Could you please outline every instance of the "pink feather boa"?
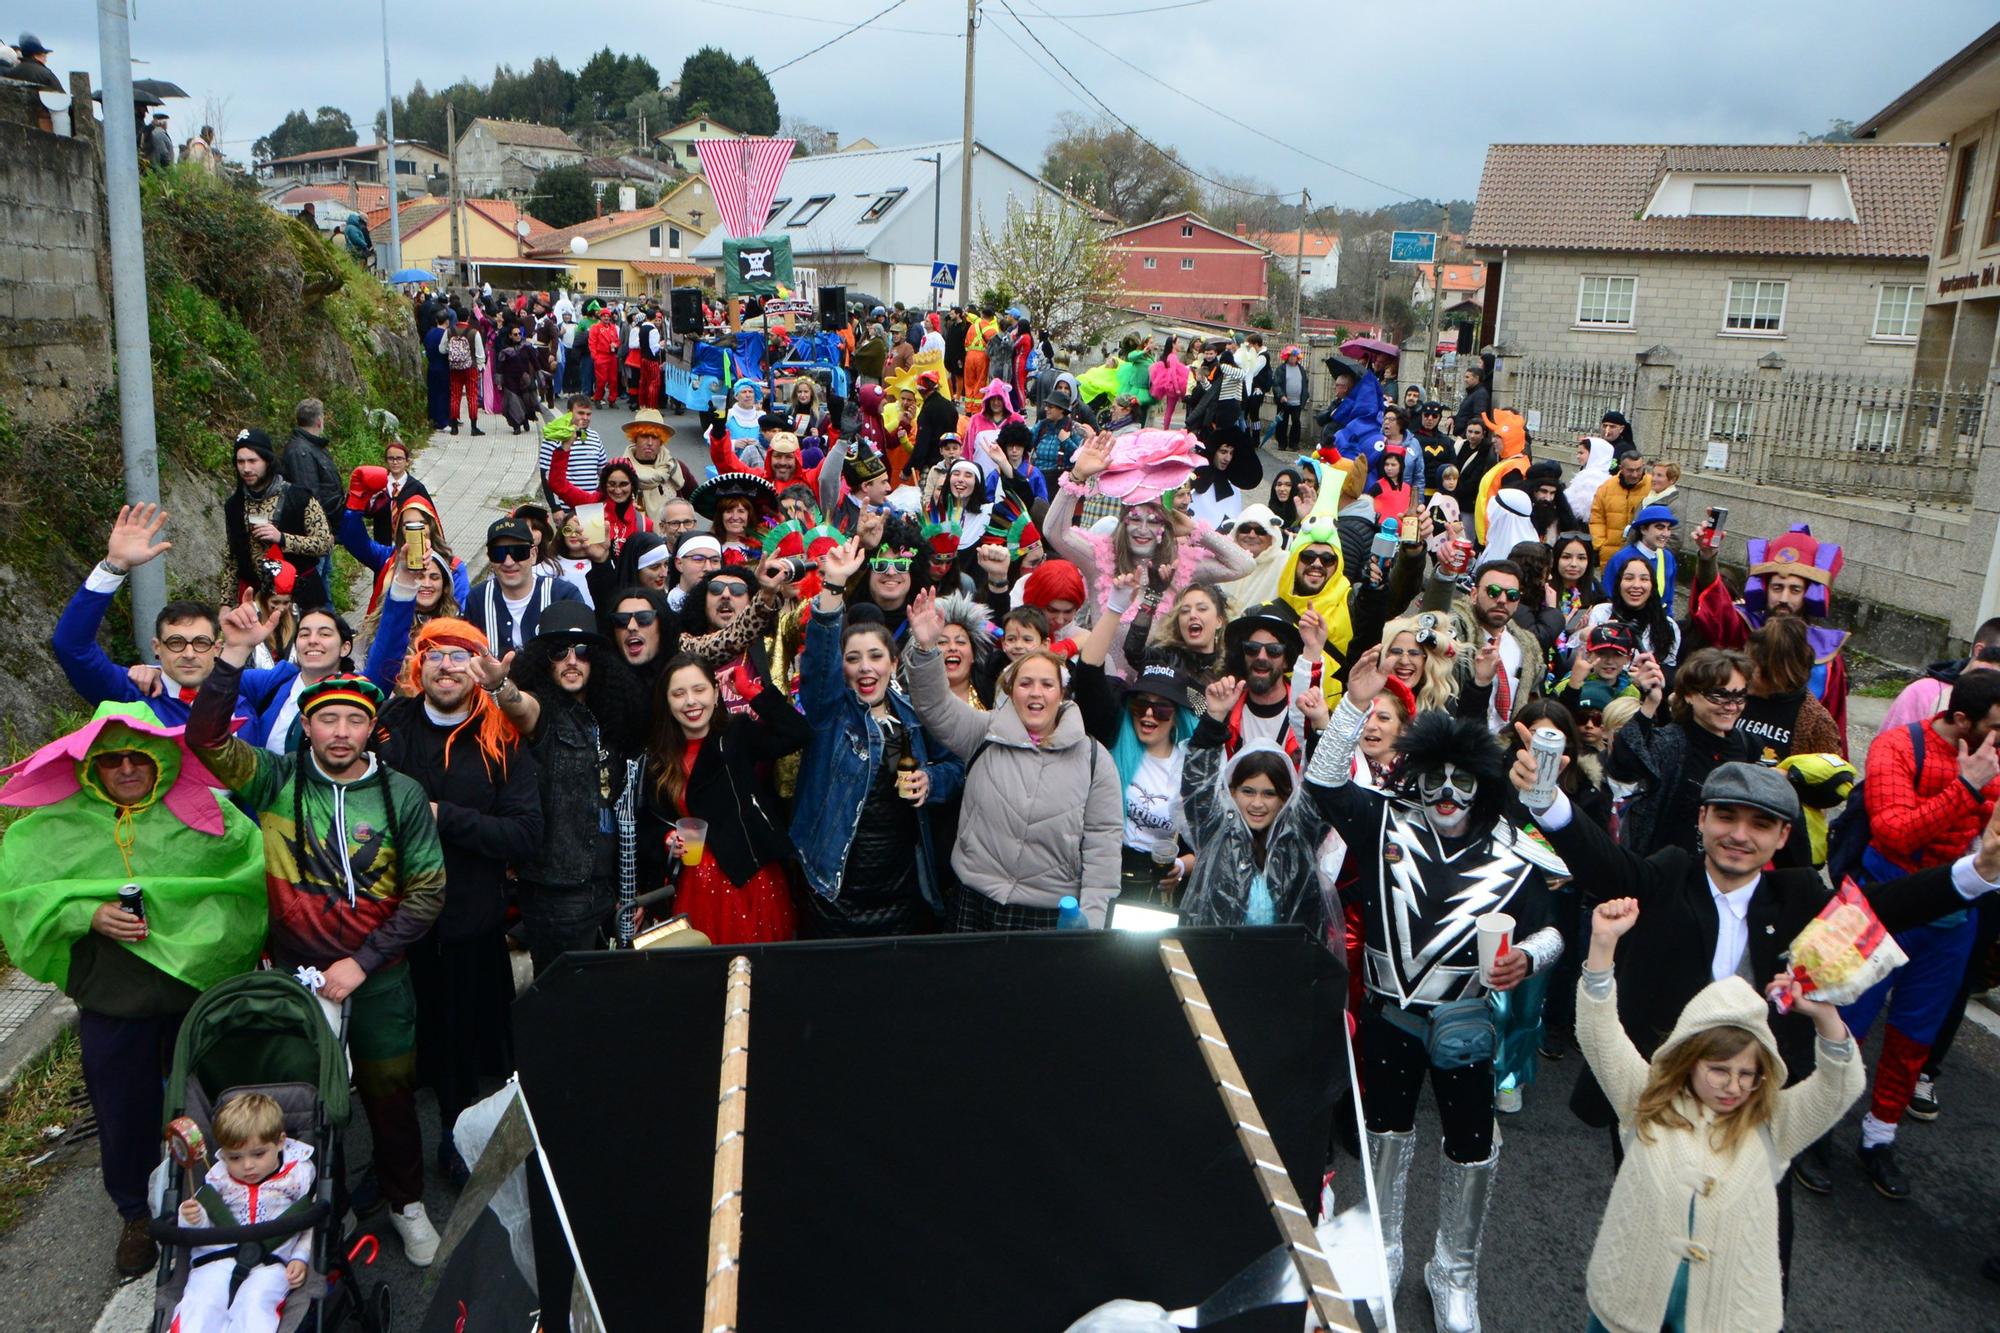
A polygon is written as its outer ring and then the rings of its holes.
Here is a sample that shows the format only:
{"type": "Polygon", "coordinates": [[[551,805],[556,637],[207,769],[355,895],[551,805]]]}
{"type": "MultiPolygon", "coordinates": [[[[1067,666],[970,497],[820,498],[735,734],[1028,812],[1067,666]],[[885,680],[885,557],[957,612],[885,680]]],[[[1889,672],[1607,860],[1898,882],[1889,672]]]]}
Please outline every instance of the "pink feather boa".
{"type": "MultiPolygon", "coordinates": [[[[1179,543],[1169,588],[1161,596],[1160,605],[1170,608],[1184,590],[1194,582],[1196,572],[1210,555],[1202,541],[1214,530],[1203,520],[1194,520],[1193,527],[1187,538],[1179,543]]],[[[1092,553],[1092,567],[1084,571],[1092,601],[1100,607],[1107,606],[1112,571],[1116,571],[1115,534],[1100,534],[1079,528],[1075,534],[1090,546],[1092,553]]],[[[1121,621],[1128,623],[1135,618],[1141,602],[1136,597],[1121,615],[1121,621]]]]}

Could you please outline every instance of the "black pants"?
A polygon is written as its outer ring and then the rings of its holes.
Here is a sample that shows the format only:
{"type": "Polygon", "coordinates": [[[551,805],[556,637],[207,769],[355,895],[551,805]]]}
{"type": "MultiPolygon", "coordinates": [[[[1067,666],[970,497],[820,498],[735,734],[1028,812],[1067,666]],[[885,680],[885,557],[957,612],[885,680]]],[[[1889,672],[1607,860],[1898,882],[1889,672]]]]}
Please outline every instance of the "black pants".
{"type": "Polygon", "coordinates": [[[143,1018],[119,1018],[81,1009],[78,1021],[82,1070],[91,1104],[97,1119],[103,1185],[122,1218],[129,1220],[147,1217],[147,1179],[161,1158],[164,1079],[171,1065],[173,1047],[183,1015],[143,1018]]]}
{"type": "Polygon", "coordinates": [[[1297,406],[1289,406],[1279,403],[1276,409],[1276,423],[1275,442],[1283,452],[1296,452],[1300,447],[1302,409],[1297,406]]]}
{"type": "Polygon", "coordinates": [[[1408,1132],[1414,1128],[1417,1101],[1427,1073],[1442,1123],[1446,1157],[1461,1164],[1483,1163],[1491,1154],[1493,1127],[1493,1066],[1490,1060],[1450,1071],[1433,1067],[1422,1042],[1382,1016],[1380,1002],[1371,997],[1363,1009],[1360,1038],[1363,1061],[1363,1110],[1368,1129],[1374,1133],[1408,1132]]]}
{"type": "Polygon", "coordinates": [[[1581,904],[1581,893],[1573,884],[1551,892],[1550,901],[1554,909],[1554,921],[1563,936],[1564,949],[1551,978],[1544,1005],[1544,1021],[1547,1029],[1568,1036],[1574,1029],[1576,989],[1588,941],[1581,904]]]}
{"type": "Polygon", "coordinates": [[[1972,951],[1959,992],[1932,1045],[1923,1073],[1926,1077],[1937,1078],[1964,1017],[1966,1007],[1974,991],[1983,989],[1986,972],[1984,961],[2000,934],[2000,905],[1996,905],[1989,896],[1981,896],[1975,905],[1976,923],[1972,951]]]}

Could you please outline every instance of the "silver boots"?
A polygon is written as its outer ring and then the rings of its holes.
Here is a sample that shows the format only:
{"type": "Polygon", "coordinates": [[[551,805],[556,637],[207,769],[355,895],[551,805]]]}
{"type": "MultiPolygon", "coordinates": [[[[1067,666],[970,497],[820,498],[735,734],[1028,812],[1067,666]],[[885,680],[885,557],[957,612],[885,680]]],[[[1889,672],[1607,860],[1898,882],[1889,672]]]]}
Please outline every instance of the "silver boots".
{"type": "Polygon", "coordinates": [[[1499,1153],[1498,1143],[1484,1162],[1465,1164],[1454,1162],[1440,1152],[1441,1175],[1438,1228],[1433,1258],[1424,1268],[1425,1281],[1433,1302],[1435,1323],[1438,1333],[1480,1333],[1477,1294],[1477,1272],[1482,1232],[1499,1153]]]}
{"type": "Polygon", "coordinates": [[[1404,1218],[1409,1173],[1414,1154],[1414,1132],[1379,1133],[1369,1130],[1366,1135],[1370,1168],[1388,1272],[1386,1303],[1392,1307],[1402,1271],[1404,1218]]]}

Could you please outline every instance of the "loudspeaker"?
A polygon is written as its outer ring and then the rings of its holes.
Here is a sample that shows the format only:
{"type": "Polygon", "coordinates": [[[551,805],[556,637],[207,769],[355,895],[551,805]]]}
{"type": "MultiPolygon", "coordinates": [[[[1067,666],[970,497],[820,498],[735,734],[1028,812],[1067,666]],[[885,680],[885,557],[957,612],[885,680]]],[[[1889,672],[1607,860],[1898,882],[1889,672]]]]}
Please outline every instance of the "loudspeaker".
{"type": "Polygon", "coordinates": [[[1457,331],[1457,342],[1456,349],[1459,354],[1467,354],[1473,351],[1474,329],[1472,325],[1459,325],[1457,331]]]}
{"type": "Polygon", "coordinates": [[[823,328],[836,329],[846,326],[847,314],[846,285],[829,285],[819,287],[819,322],[823,328]]]}
{"type": "Polygon", "coordinates": [[[676,287],[669,290],[671,327],[676,334],[699,335],[703,330],[703,319],[701,293],[698,289],[690,287],[676,287]]]}

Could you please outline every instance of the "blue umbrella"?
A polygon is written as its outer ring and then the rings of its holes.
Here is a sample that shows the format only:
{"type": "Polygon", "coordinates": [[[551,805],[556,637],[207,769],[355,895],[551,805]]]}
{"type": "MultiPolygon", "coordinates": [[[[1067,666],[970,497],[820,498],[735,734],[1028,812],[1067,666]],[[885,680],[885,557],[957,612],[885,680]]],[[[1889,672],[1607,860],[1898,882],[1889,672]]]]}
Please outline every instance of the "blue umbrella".
{"type": "Polygon", "coordinates": [[[433,282],[437,280],[437,276],[429,270],[420,268],[407,268],[398,271],[389,277],[389,281],[396,284],[433,282]]]}

